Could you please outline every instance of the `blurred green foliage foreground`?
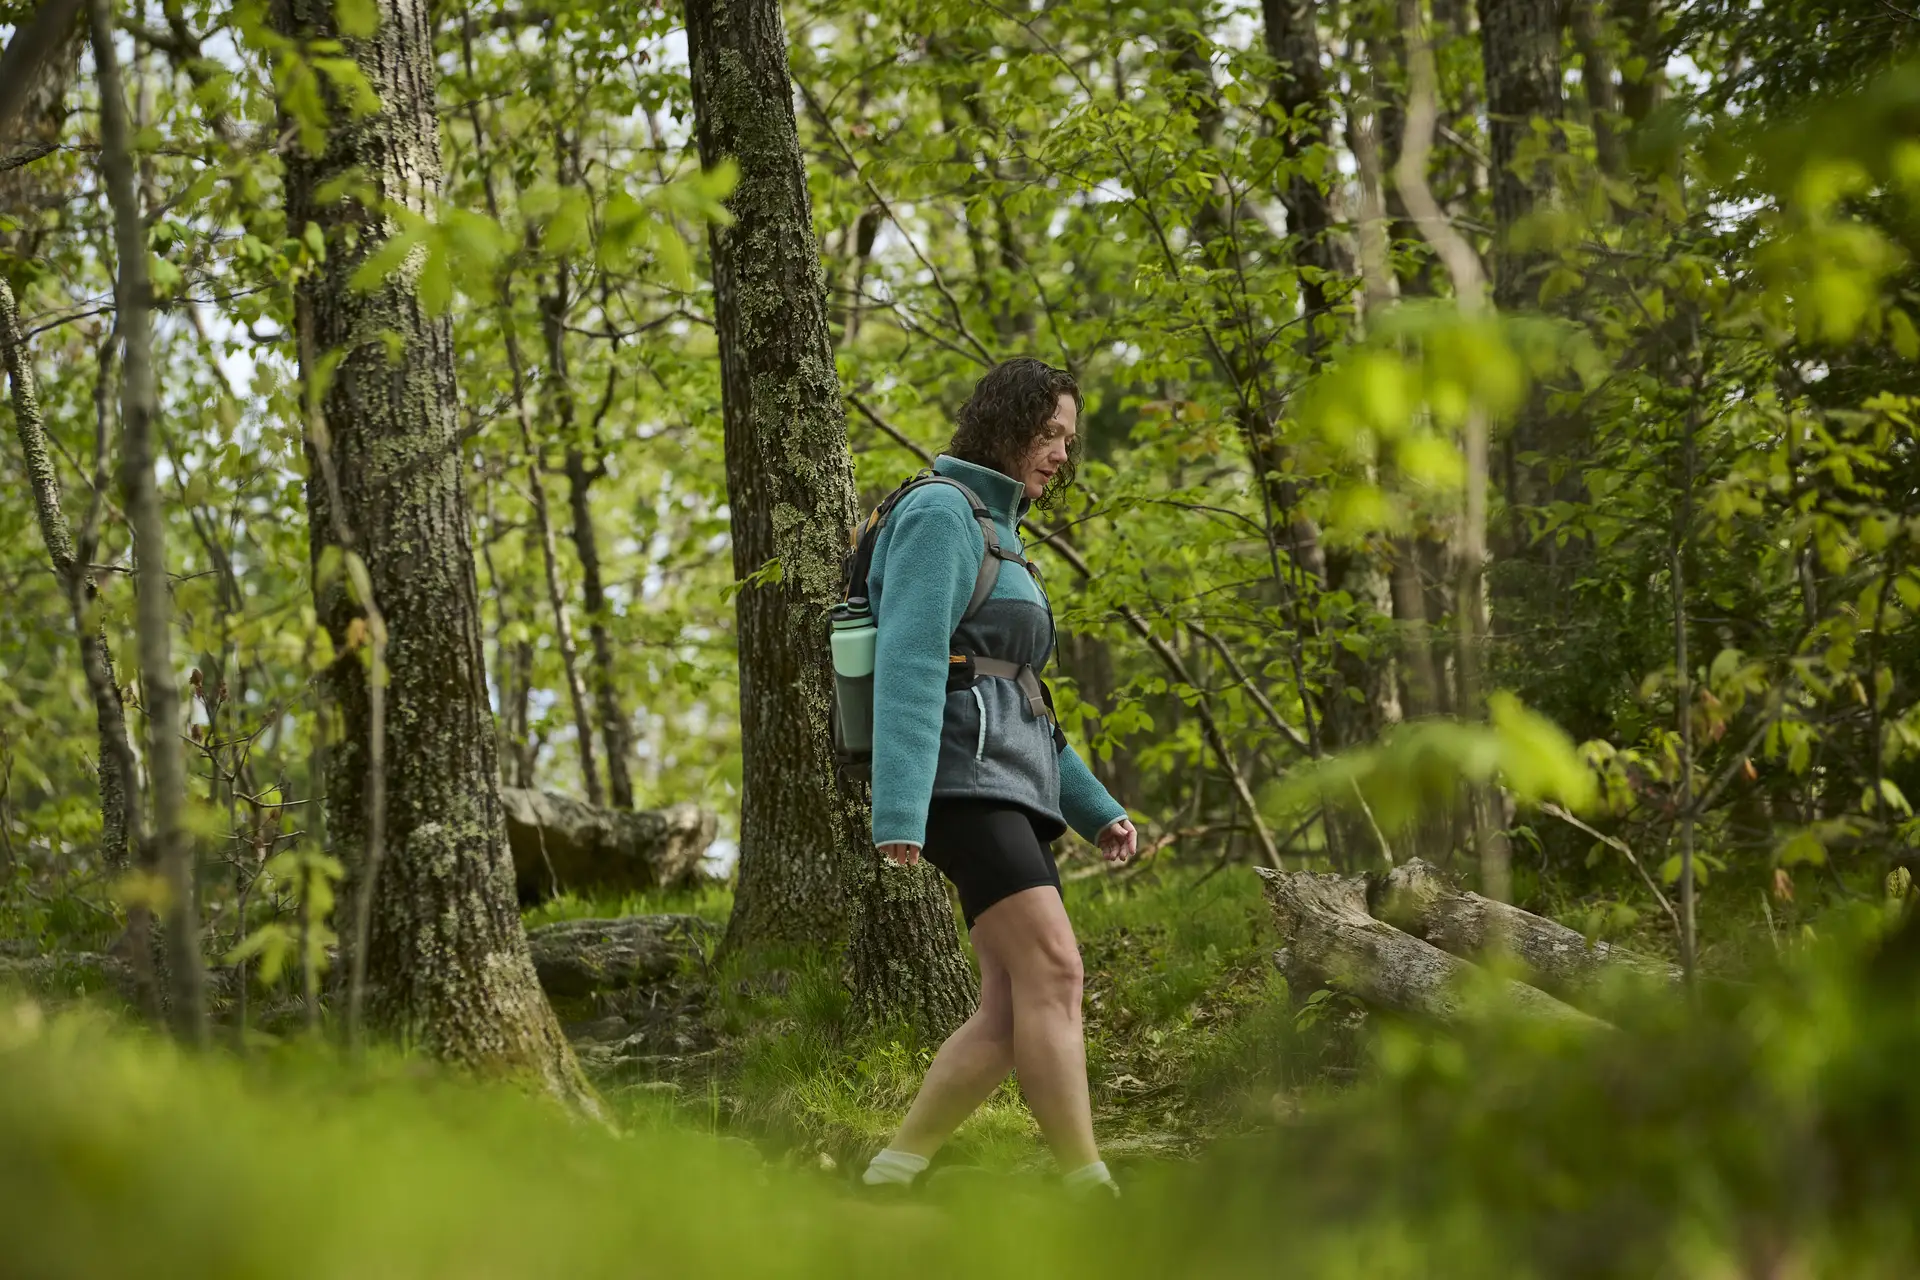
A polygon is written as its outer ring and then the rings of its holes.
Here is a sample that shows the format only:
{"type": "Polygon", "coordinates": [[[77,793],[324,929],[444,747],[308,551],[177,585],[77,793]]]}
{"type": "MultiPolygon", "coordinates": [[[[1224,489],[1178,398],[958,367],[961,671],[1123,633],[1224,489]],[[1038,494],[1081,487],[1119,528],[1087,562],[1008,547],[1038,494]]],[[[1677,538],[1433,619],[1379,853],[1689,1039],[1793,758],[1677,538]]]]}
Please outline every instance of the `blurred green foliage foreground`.
{"type": "Polygon", "coordinates": [[[663,1116],[614,1135],[508,1090],[455,1081],[396,1057],[350,1069],[295,1047],[247,1060],[192,1056],[97,1011],[50,1012],[20,996],[0,996],[0,1273],[9,1277],[232,1276],[1116,1275],[1904,1277],[1920,1271],[1920,927],[1883,909],[1829,915],[1821,932],[1756,981],[1616,1009],[1617,1034],[1578,1036],[1490,1016],[1466,1032],[1384,1025],[1369,1038],[1374,1062],[1360,1085],[1189,1163],[1134,1165],[1123,1204],[1073,1206],[1039,1176],[948,1177],[920,1201],[873,1203],[854,1194],[848,1172],[765,1162],[748,1145],[663,1116]]]}

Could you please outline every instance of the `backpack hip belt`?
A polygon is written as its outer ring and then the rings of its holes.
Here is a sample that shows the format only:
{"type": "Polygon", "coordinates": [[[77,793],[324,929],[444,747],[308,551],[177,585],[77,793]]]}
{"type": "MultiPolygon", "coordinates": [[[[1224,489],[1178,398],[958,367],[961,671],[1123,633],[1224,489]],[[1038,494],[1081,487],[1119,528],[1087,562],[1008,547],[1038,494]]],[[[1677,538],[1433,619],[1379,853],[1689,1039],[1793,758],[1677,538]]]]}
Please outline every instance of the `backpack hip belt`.
{"type": "Polygon", "coordinates": [[[1066,742],[1055,713],[1050,689],[1029,664],[964,654],[953,654],[949,656],[948,691],[970,688],[980,677],[1012,680],[1025,696],[1029,717],[1047,721],[1056,752],[1064,749],[1066,742]]]}

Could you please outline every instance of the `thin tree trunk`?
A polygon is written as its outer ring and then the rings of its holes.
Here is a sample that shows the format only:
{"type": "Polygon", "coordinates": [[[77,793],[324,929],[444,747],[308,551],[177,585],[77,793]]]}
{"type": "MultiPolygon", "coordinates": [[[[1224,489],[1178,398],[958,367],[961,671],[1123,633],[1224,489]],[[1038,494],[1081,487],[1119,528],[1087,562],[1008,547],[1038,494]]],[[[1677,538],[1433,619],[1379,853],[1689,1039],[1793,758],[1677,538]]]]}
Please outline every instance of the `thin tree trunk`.
{"type": "Polygon", "coordinates": [[[1603,173],[1617,177],[1625,174],[1626,154],[1623,141],[1615,128],[1620,109],[1619,93],[1614,81],[1614,65],[1606,39],[1606,25],[1598,0],[1570,0],[1569,21],[1582,62],[1581,76],[1583,92],[1595,138],[1596,159],[1603,173]]]}
{"type": "Polygon", "coordinates": [[[607,620],[608,610],[601,570],[597,534],[591,512],[591,485],[596,472],[587,466],[583,452],[577,446],[568,450],[566,461],[572,519],[571,536],[582,567],[583,603],[586,609],[592,653],[593,689],[607,761],[610,799],[613,808],[629,810],[635,806],[629,761],[632,754],[631,728],[621,704],[615,675],[613,644],[607,620]]]}
{"type": "MultiPolygon", "coordinates": [[[[582,595],[592,649],[593,694],[607,760],[608,784],[613,807],[628,811],[634,806],[630,768],[631,734],[626,715],[620,707],[596,529],[592,516],[591,484],[602,473],[598,467],[588,468],[583,450],[575,439],[575,409],[565,348],[565,322],[568,306],[569,274],[564,263],[557,268],[553,291],[542,300],[543,331],[547,347],[549,377],[555,387],[558,434],[567,441],[565,472],[569,483],[570,533],[582,571],[582,595]]],[[[610,379],[606,392],[610,398],[614,387],[610,379]]],[[[597,438],[598,414],[591,433],[597,438]]]]}
{"type": "MultiPolygon", "coordinates": [[[[443,1058],[483,1070],[533,1076],[555,1095],[592,1112],[597,1104],[537,983],[517,909],[498,789],[495,748],[485,683],[477,584],[458,438],[450,320],[425,314],[408,268],[374,289],[355,288],[351,276],[395,227],[372,206],[321,194],[349,173],[371,186],[380,200],[427,213],[441,179],[429,7],[424,0],[381,0],[376,34],[343,42],[382,103],[374,115],[334,121],[319,155],[290,147],[286,175],[289,226],[316,225],[327,239],[324,265],[298,286],[303,378],[317,378],[316,361],[337,357],[322,405],[328,440],[309,440],[308,500],[317,610],[340,655],[322,676],[343,726],[328,755],[328,823],[338,848],[365,848],[370,824],[372,709],[366,672],[354,647],[366,621],[333,564],[344,550],[337,529],[350,530],[389,633],[389,695],[395,708],[387,748],[385,853],[367,948],[370,1019],[443,1058]],[[398,337],[399,357],[389,356],[386,341],[398,337]]],[[[325,0],[277,0],[271,16],[282,34],[301,40],[342,38],[325,0]]]]}
{"type": "Polygon", "coordinates": [[[48,451],[33,368],[20,327],[16,302],[7,281],[0,277],[0,351],[9,379],[16,426],[36,504],[42,534],[56,575],[65,590],[96,717],[98,749],[96,771],[102,811],[101,854],[105,868],[114,874],[125,870],[128,862],[128,798],[132,794],[133,758],[104,624],[97,623],[89,630],[86,619],[97,594],[97,582],[83,559],[78,558],[62,506],[57,474],[48,451]]]}
{"type": "MultiPolygon", "coordinates": [[[[1535,120],[1556,121],[1562,114],[1559,5],[1556,0],[1481,0],[1482,44],[1490,126],[1494,223],[1492,285],[1493,302],[1505,312],[1535,308],[1547,255],[1524,245],[1518,229],[1551,193],[1550,167],[1539,161],[1517,166],[1524,148],[1532,144],[1535,120]]],[[[1526,512],[1546,506],[1557,490],[1551,476],[1552,461],[1572,456],[1572,441],[1561,439],[1569,425],[1548,412],[1543,393],[1537,391],[1519,412],[1506,438],[1502,461],[1511,518],[1503,532],[1502,549],[1505,558],[1553,560],[1553,546],[1532,547],[1526,528],[1526,512]]],[[[1533,575],[1514,582],[1514,595],[1542,591],[1544,584],[1533,575]]]]}
{"type": "Polygon", "coordinates": [[[1624,35],[1630,55],[1640,63],[1639,75],[1624,77],[1620,97],[1622,111],[1632,126],[1642,125],[1666,98],[1666,68],[1668,49],[1662,21],[1664,5],[1660,0],[1619,0],[1618,10],[1624,35]]]}
{"type": "MultiPolygon", "coordinates": [[[[498,322],[510,373],[515,416],[526,460],[528,495],[540,541],[543,569],[565,688],[574,720],[584,793],[588,802],[598,808],[604,803],[594,751],[594,735],[571,617],[545,481],[543,448],[536,443],[527,393],[525,368],[518,345],[513,299],[513,270],[510,259],[498,282],[498,322]]],[[[488,128],[476,98],[467,104],[481,181],[489,214],[497,223],[502,220],[487,149],[488,128]]],[[[549,368],[547,382],[554,387],[554,409],[568,419],[556,424],[558,435],[570,424],[571,402],[562,366],[549,368]]],[[[468,75],[472,74],[471,28],[462,30],[468,75]]]]}
{"type": "MultiPolygon", "coordinates": [[[[1318,128],[1290,130],[1283,138],[1284,155],[1296,165],[1325,129],[1333,96],[1323,71],[1314,0],[1262,0],[1264,41],[1276,67],[1271,96],[1291,119],[1312,118],[1318,128]]],[[[1320,317],[1329,309],[1334,282],[1352,270],[1332,233],[1334,221],[1330,194],[1306,172],[1295,171],[1281,193],[1290,232],[1299,241],[1294,255],[1300,270],[1301,307],[1308,317],[1305,353],[1311,366],[1318,367],[1331,351],[1320,317]]],[[[1372,740],[1384,726],[1400,718],[1391,651],[1367,654],[1339,644],[1331,652],[1333,677],[1323,698],[1320,731],[1322,749],[1336,751],[1372,740]],[[1361,693],[1359,702],[1348,696],[1349,689],[1361,693]]],[[[1391,614],[1385,567],[1376,550],[1363,546],[1331,558],[1320,551],[1320,582],[1353,602],[1353,615],[1330,619],[1330,627],[1365,631],[1371,613],[1391,614]]],[[[1349,854],[1370,846],[1365,829],[1341,816],[1328,823],[1333,851],[1349,854]]],[[[1304,520],[1294,519],[1296,557],[1304,520]]],[[[1283,509],[1291,511],[1297,498],[1287,491],[1283,509]]],[[[1318,547],[1317,529],[1310,542],[1318,547]]],[[[1364,286],[1378,289],[1378,280],[1364,286]]]]}
{"type": "Polygon", "coordinates": [[[1538,290],[1539,254],[1514,243],[1512,231],[1550,192],[1551,175],[1545,163],[1515,168],[1524,144],[1532,137],[1534,120],[1556,121],[1562,113],[1559,5],[1552,0],[1480,0],[1482,45],[1489,111],[1495,232],[1493,271],[1494,303],[1504,309],[1524,308],[1538,290]]]}
{"type": "Polygon", "coordinates": [[[1670,549],[1671,601],[1675,668],[1676,731],[1678,736],[1679,808],[1680,947],[1683,970],[1689,984],[1695,980],[1697,957],[1695,860],[1694,745],[1691,710],[1693,701],[1687,615],[1685,566],[1692,520],[1692,502],[1695,479],[1695,433],[1701,398],[1697,320],[1690,317],[1687,357],[1691,367],[1688,407],[1683,419],[1680,455],[1680,474],[1670,549]]]}
{"type": "Polygon", "coordinates": [[[545,484],[541,449],[535,440],[524,392],[524,372],[513,332],[510,308],[502,305],[502,329],[513,382],[516,412],[526,464],[528,495],[539,540],[549,607],[553,615],[556,645],[575,726],[584,793],[589,803],[599,807],[604,801],[595,755],[593,725],[589,714],[586,688],[579,670],[579,655],[559,559],[559,552],[545,484]]]}
{"type": "MultiPolygon", "coordinates": [[[[1452,280],[1457,307],[1469,317],[1484,317],[1489,307],[1484,270],[1471,244],[1453,227],[1433,197],[1425,175],[1438,113],[1436,74],[1432,52],[1416,0],[1400,0],[1399,13],[1411,71],[1405,136],[1394,176],[1422,236],[1432,246],[1452,280]]],[[[1464,500],[1456,551],[1457,596],[1456,611],[1459,632],[1457,714],[1479,715],[1488,626],[1484,590],[1487,549],[1486,535],[1490,427],[1483,409],[1470,405],[1461,431],[1465,468],[1464,500]]],[[[1491,786],[1475,786],[1468,795],[1483,890],[1488,897],[1504,902],[1511,894],[1509,847],[1494,820],[1494,796],[1491,786]]]]}
{"type": "Polygon", "coordinates": [[[180,701],[171,652],[172,606],[167,568],[166,531],[154,470],[159,406],[152,357],[149,278],[144,218],[135,193],[130,129],[115,47],[112,11],[109,0],[90,0],[91,35],[99,85],[103,172],[114,219],[118,277],[115,290],[117,322],[123,345],[120,489],[132,534],[136,561],[137,627],[148,767],[153,798],[152,863],[166,887],[166,956],[175,1033],[190,1044],[205,1045],[208,1034],[192,843],[186,824],[185,762],[179,733],[180,701]]]}
{"type": "MultiPolygon", "coordinates": [[[[1321,64],[1315,0],[1262,0],[1265,45],[1277,68],[1271,91],[1274,100],[1293,119],[1314,114],[1316,125],[1325,126],[1318,113],[1324,113],[1332,99],[1321,64]]],[[[1300,288],[1302,310],[1313,317],[1328,309],[1330,278],[1346,273],[1346,265],[1331,233],[1334,222],[1329,195],[1313,178],[1296,170],[1281,193],[1291,235],[1299,239],[1294,258],[1303,267],[1300,288]]],[[[1294,165],[1305,150],[1317,142],[1318,128],[1292,130],[1282,139],[1283,155],[1294,165]]],[[[1307,355],[1314,364],[1323,358],[1326,342],[1311,319],[1307,325],[1307,355]]]]}
{"type": "Polygon", "coordinates": [[[930,867],[884,868],[871,840],[864,796],[835,773],[826,726],[832,678],[826,648],[826,614],[838,589],[838,563],[856,511],[843,407],[827,328],[824,283],[794,119],[785,39],[777,0],[687,0],[687,26],[697,138],[703,165],[737,162],[741,180],[729,203],[734,222],[710,231],[735,571],[743,770],[740,871],[727,943],[731,948],[782,941],[822,945],[846,936],[853,911],[849,956],[856,1018],[909,1021],[931,1035],[942,1034],[970,1014],[976,992],[938,875],[930,867]],[[779,581],[748,581],[775,566],[779,581]]]}

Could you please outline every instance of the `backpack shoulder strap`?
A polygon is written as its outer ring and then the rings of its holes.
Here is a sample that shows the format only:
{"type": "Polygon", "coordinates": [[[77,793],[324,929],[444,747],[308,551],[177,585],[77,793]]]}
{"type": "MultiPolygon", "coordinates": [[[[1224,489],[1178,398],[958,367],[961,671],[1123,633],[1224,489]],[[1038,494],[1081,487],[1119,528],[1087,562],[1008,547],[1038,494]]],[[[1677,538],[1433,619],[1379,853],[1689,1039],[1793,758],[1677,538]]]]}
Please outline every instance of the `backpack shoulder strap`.
{"type": "Polygon", "coordinates": [[[958,490],[966,500],[984,538],[985,546],[973,590],[962,616],[963,622],[972,616],[991,594],[997,582],[1001,561],[1008,558],[1024,565],[1025,560],[1016,553],[1009,553],[1003,548],[991,513],[970,488],[960,481],[928,470],[918,473],[882,501],[870,518],[857,528],[848,589],[864,594],[873,545],[896,506],[909,492],[932,485],[945,485],[958,490]]]}

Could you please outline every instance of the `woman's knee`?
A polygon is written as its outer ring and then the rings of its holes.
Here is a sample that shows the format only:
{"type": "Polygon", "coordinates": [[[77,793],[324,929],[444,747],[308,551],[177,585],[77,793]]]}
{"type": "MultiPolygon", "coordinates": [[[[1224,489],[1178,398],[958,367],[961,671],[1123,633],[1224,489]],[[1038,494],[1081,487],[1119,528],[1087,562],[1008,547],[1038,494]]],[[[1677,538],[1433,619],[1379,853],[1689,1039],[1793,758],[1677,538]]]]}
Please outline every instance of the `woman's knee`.
{"type": "Polygon", "coordinates": [[[1018,993],[1079,1011],[1084,980],[1084,970],[1079,950],[1069,935],[1067,938],[1047,937],[1036,938],[1032,949],[1012,979],[1018,993]]]}
{"type": "Polygon", "coordinates": [[[994,959],[995,967],[1006,975],[1014,1002],[1024,1006],[1038,1000],[1070,1006],[1077,1014],[1084,975],[1079,949],[1056,890],[1044,887],[1016,895],[982,914],[974,932],[977,951],[984,944],[994,959]]]}

